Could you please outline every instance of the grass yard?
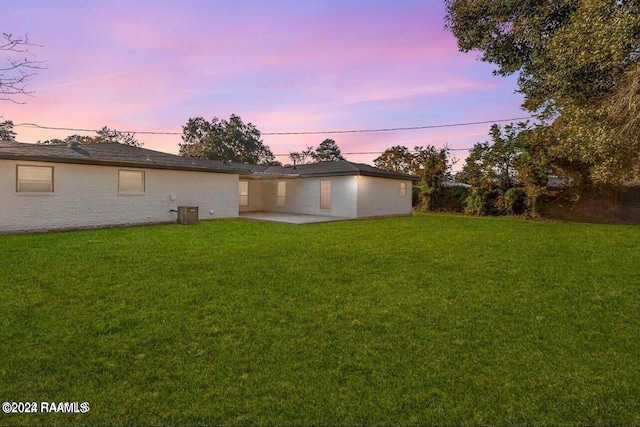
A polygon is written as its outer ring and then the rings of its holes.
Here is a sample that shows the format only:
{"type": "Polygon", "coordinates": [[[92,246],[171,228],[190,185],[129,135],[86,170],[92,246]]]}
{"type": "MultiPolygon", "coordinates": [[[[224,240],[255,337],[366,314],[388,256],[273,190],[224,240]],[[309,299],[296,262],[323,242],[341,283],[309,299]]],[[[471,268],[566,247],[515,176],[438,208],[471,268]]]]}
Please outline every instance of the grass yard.
{"type": "Polygon", "coordinates": [[[411,217],[296,226],[243,220],[221,220],[190,226],[169,225],[29,235],[0,236],[0,401],[42,402],[90,402],[87,414],[0,414],[0,424],[145,424],[332,424],[573,424],[640,425],[640,226],[610,226],[418,214],[411,217]]]}

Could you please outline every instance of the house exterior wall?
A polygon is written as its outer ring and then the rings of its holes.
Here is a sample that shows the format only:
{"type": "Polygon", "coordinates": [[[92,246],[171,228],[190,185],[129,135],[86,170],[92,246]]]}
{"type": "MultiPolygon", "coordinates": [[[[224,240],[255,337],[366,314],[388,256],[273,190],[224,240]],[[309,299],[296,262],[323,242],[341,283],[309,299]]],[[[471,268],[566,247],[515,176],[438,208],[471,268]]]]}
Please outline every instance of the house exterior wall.
{"type": "Polygon", "coordinates": [[[169,211],[180,206],[199,206],[199,219],[238,217],[238,175],[201,172],[85,165],[26,161],[0,160],[0,232],[30,231],[165,222],[175,222],[178,214],[169,211]],[[54,192],[49,194],[16,193],[16,165],[54,166],[54,192]],[[120,169],[145,171],[145,190],[143,195],[118,195],[118,173],[120,169]]]}
{"type": "Polygon", "coordinates": [[[335,217],[356,218],[357,212],[356,206],[357,200],[357,179],[353,176],[336,177],[281,179],[263,180],[262,205],[262,211],[331,216],[335,217]],[[320,209],[320,188],[322,180],[328,180],[332,181],[331,210],[320,209]],[[287,182],[286,193],[286,202],[284,207],[277,207],[277,186],[279,181],[287,182]]]}
{"type": "Polygon", "coordinates": [[[357,216],[359,218],[396,215],[409,215],[412,210],[412,182],[395,179],[359,176],[357,181],[358,185],[357,216]],[[401,182],[405,182],[407,186],[407,192],[405,196],[401,196],[400,189],[401,182]]]}
{"type": "Polygon", "coordinates": [[[239,209],[240,212],[252,212],[259,211],[263,210],[262,205],[263,181],[259,179],[240,179],[247,181],[249,186],[249,206],[240,206],[239,209]]]}
{"type": "Polygon", "coordinates": [[[262,205],[263,211],[273,212],[292,213],[291,207],[293,206],[294,202],[291,196],[291,192],[296,184],[296,179],[262,179],[262,205]],[[279,207],[277,204],[277,200],[278,182],[282,182],[286,182],[286,198],[284,207],[279,207]]]}

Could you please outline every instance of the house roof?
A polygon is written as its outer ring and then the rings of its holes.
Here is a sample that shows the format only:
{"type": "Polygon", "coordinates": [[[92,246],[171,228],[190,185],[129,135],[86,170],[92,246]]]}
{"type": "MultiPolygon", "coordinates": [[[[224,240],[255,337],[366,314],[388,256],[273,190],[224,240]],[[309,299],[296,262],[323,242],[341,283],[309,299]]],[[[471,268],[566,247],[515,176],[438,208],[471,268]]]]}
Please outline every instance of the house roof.
{"type": "Polygon", "coordinates": [[[288,177],[315,177],[356,175],[411,180],[418,180],[414,176],[385,170],[364,164],[345,161],[324,162],[291,166],[277,166],[255,165],[189,158],[152,150],[116,143],[70,144],[48,145],[29,144],[10,141],[0,141],[0,159],[66,163],[157,169],[186,170],[261,176],[288,177]]]}
{"type": "Polygon", "coordinates": [[[151,150],[117,143],[101,143],[77,145],[73,146],[69,144],[61,145],[43,145],[19,143],[7,141],[0,141],[0,159],[83,164],[156,169],[167,169],[239,174],[250,174],[246,169],[239,170],[221,161],[194,159],[151,150]]]}
{"type": "Polygon", "coordinates": [[[264,176],[299,177],[315,177],[334,176],[357,175],[410,180],[417,181],[417,177],[397,172],[389,171],[371,166],[366,164],[350,162],[345,160],[337,161],[323,162],[290,166],[277,166],[249,165],[234,163],[229,164],[233,167],[241,169],[243,168],[255,175],[264,176]]]}

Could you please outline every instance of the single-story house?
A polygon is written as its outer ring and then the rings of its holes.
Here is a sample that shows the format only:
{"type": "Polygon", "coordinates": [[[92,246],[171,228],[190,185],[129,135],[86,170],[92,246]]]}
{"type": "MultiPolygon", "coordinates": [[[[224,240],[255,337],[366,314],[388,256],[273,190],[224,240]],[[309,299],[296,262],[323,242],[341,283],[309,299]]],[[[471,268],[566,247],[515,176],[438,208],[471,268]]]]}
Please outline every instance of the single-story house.
{"type": "Polygon", "coordinates": [[[366,165],[342,161],[293,166],[259,166],[189,158],[116,143],[51,145],[39,145],[0,141],[0,233],[78,228],[85,228],[150,223],[176,222],[178,206],[198,206],[198,219],[235,218],[242,212],[276,212],[321,215],[353,219],[369,217],[410,214],[413,176],[383,170],[366,165]]]}

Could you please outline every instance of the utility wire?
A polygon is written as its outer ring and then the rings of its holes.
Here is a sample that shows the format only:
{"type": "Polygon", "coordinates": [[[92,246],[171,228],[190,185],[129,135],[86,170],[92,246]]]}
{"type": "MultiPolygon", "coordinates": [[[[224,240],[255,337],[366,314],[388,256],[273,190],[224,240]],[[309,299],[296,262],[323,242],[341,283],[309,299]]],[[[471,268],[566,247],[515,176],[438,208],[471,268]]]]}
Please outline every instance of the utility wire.
{"type": "MultiPolygon", "coordinates": [[[[266,136],[307,135],[334,134],[361,133],[388,132],[442,128],[478,125],[483,124],[512,121],[534,119],[533,115],[526,117],[521,117],[505,119],[471,122],[407,127],[384,128],[372,129],[346,130],[318,131],[282,132],[261,132],[261,135],[266,136]]],[[[57,127],[41,125],[33,123],[22,123],[13,125],[16,127],[30,127],[48,130],[54,130],[78,132],[98,132],[98,129],[92,129],[57,127]]],[[[140,135],[182,135],[181,132],[138,131],[124,130],[119,132],[140,135]]]]}
{"type": "MultiPolygon", "coordinates": [[[[365,155],[382,154],[386,151],[372,151],[368,152],[341,152],[342,155],[365,155]]],[[[448,148],[448,151],[468,151],[472,150],[472,148],[448,148]]],[[[275,158],[276,157],[282,157],[286,156],[286,157],[290,156],[291,153],[287,153],[285,154],[273,154],[275,158]]],[[[418,151],[413,150],[409,150],[410,153],[415,153],[418,151]]]]}
{"type": "Polygon", "coordinates": [[[384,128],[372,129],[350,130],[317,131],[301,132],[280,132],[260,133],[263,135],[306,135],[329,134],[363,133],[384,132],[388,132],[412,130],[416,130],[440,128],[451,127],[467,126],[511,121],[533,119],[533,115],[528,117],[524,117],[505,119],[474,122],[448,124],[432,125],[409,127],[384,128]]]}
{"type": "MultiPolygon", "coordinates": [[[[58,130],[62,131],[83,132],[98,132],[98,129],[71,128],[63,127],[56,127],[50,126],[40,125],[33,123],[23,123],[19,124],[15,124],[14,127],[29,127],[47,130],[58,130]]],[[[146,131],[119,131],[125,133],[135,134],[162,135],[182,135],[182,133],[176,132],[168,132],[146,131]]]]}

